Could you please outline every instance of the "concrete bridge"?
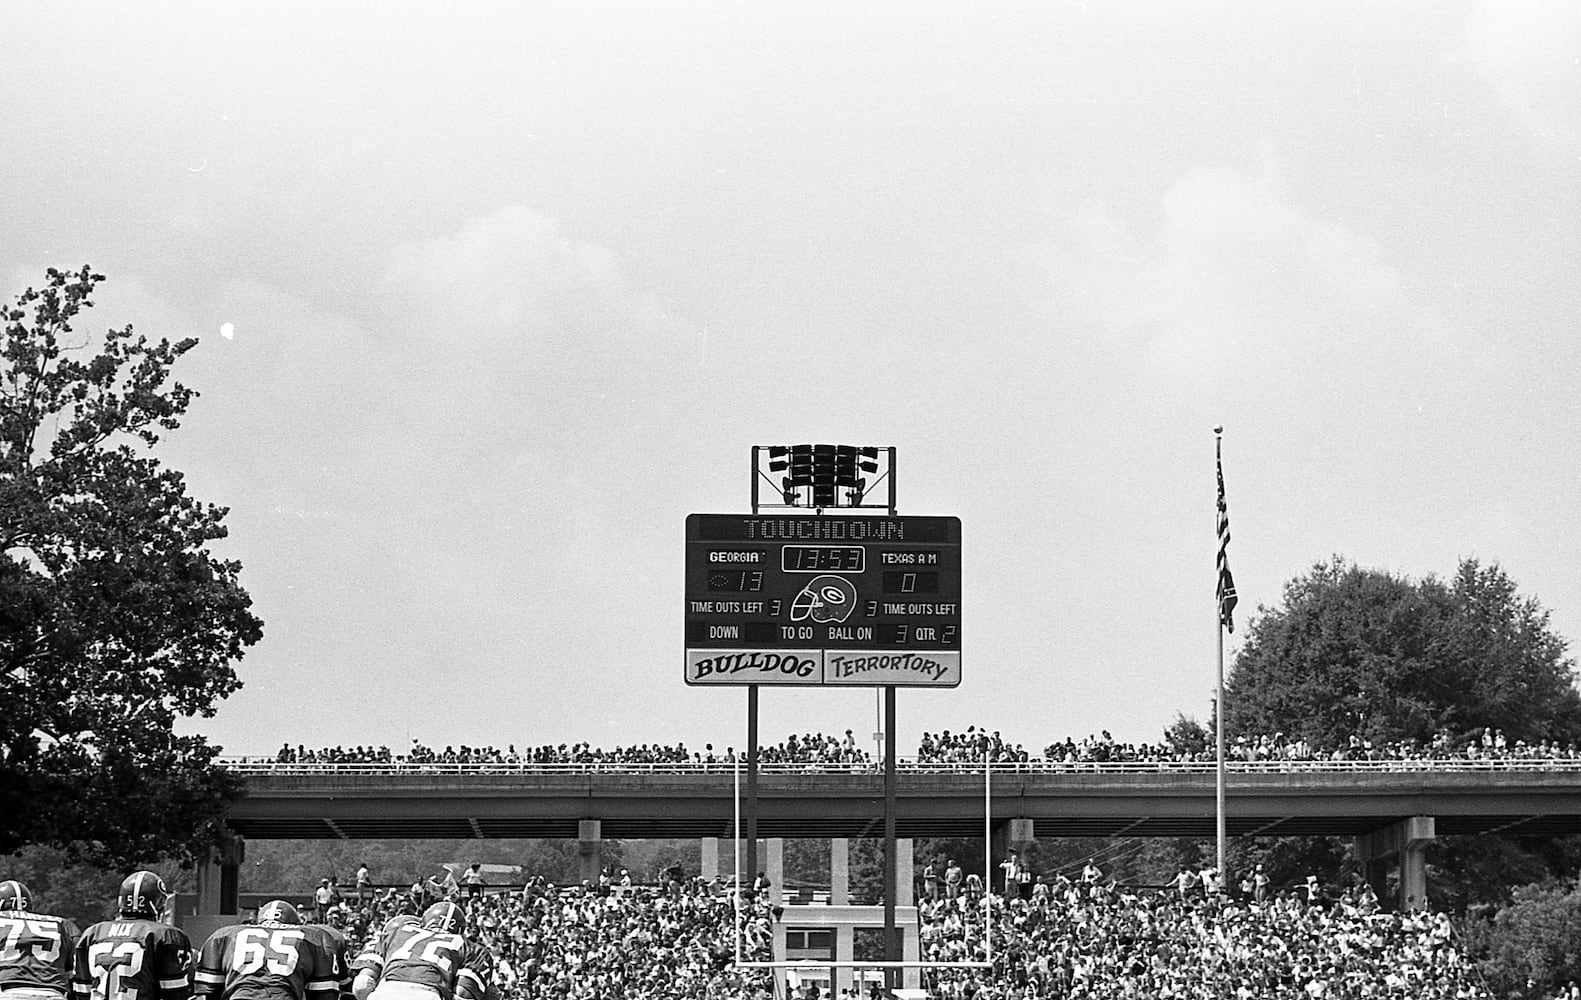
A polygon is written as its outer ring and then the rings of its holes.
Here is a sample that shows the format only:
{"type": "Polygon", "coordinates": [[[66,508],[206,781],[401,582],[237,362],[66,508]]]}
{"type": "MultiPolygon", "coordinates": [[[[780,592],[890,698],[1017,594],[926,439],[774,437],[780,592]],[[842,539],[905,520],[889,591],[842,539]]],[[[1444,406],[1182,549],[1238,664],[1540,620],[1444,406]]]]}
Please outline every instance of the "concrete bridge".
{"type": "MultiPolygon", "coordinates": [[[[587,874],[596,875],[601,839],[699,838],[714,848],[735,836],[740,773],[728,764],[286,764],[244,759],[225,762],[247,780],[247,796],[232,809],[227,822],[240,836],[253,839],[368,838],[577,838],[587,874]]],[[[1581,759],[1500,759],[1484,760],[1235,762],[1226,767],[1226,830],[1229,837],[1335,836],[1350,837],[1381,897],[1394,871],[1400,905],[1419,905],[1425,898],[1424,848],[1434,837],[1450,835],[1548,836],[1581,832],[1581,759]]],[[[1129,762],[1073,764],[1035,763],[955,766],[897,761],[896,829],[899,839],[989,836],[996,856],[1010,845],[1040,837],[1215,837],[1217,776],[1212,762],[1129,762]]],[[[883,775],[847,766],[762,765],[758,782],[758,835],[764,839],[877,837],[883,834],[883,775]]]]}
{"type": "MultiPolygon", "coordinates": [[[[226,765],[246,778],[247,796],[233,808],[228,823],[239,834],[252,839],[580,837],[584,821],[597,820],[607,839],[730,837],[734,832],[738,777],[730,765],[279,764],[258,760],[231,760],[226,765]]],[[[1304,835],[1366,837],[1412,816],[1433,816],[1438,835],[1487,834],[1534,836],[1581,833],[1581,759],[1507,759],[1503,760],[1236,762],[1227,765],[1226,828],[1231,837],[1304,835]]],[[[995,764],[986,777],[982,765],[944,766],[897,762],[897,833],[903,837],[971,837],[1015,819],[1032,820],[1037,837],[1214,837],[1216,772],[1212,763],[995,764]]],[[[883,777],[877,771],[828,766],[763,765],[758,779],[758,830],[761,837],[868,838],[882,835],[883,777]]]]}

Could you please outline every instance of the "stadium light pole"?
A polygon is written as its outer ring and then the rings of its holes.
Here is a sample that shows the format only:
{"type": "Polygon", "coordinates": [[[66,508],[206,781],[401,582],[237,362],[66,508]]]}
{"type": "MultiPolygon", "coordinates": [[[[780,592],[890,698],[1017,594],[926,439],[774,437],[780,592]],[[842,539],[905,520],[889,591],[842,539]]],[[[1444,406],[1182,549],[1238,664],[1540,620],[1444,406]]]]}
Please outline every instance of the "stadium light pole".
{"type": "MultiPolygon", "coordinates": [[[[750,497],[753,516],[765,505],[806,509],[819,516],[828,508],[875,508],[887,506],[889,517],[897,517],[896,448],[886,447],[815,444],[751,446],[750,497]],[[887,505],[865,502],[880,483],[887,485],[887,505]],[[781,503],[765,504],[758,482],[767,480],[781,503]],[[883,471],[877,482],[864,477],[883,471]],[[784,473],[777,481],[767,475],[784,473]]],[[[896,813],[896,686],[884,685],[883,690],[884,933],[886,985],[892,990],[899,987],[904,947],[896,920],[898,877],[896,813]]],[[[745,783],[745,833],[738,832],[738,842],[744,838],[746,873],[757,872],[758,750],[758,684],[748,684],[745,783]]]]}

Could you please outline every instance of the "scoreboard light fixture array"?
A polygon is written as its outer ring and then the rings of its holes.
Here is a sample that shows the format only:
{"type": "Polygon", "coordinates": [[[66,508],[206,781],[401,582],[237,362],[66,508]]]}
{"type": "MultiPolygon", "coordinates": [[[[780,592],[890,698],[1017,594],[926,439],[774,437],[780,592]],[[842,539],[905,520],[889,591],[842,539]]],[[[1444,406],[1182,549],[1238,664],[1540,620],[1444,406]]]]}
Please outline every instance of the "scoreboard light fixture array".
{"type": "Polygon", "coordinates": [[[824,444],[801,444],[768,447],[770,473],[784,473],[780,481],[781,496],[786,506],[807,506],[820,508],[861,506],[869,482],[864,477],[878,472],[879,448],[824,444]]]}

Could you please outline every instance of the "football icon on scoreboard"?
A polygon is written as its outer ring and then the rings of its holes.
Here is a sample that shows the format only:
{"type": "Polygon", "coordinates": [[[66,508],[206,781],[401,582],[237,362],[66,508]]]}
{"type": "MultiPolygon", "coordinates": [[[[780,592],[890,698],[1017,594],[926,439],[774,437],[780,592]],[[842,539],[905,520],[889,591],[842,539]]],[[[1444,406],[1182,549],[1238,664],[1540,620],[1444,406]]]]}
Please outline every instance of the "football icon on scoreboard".
{"type": "Polygon", "coordinates": [[[810,580],[797,595],[792,603],[790,618],[792,622],[807,619],[822,623],[843,623],[856,608],[857,594],[854,585],[844,577],[833,575],[821,575],[810,580]]]}

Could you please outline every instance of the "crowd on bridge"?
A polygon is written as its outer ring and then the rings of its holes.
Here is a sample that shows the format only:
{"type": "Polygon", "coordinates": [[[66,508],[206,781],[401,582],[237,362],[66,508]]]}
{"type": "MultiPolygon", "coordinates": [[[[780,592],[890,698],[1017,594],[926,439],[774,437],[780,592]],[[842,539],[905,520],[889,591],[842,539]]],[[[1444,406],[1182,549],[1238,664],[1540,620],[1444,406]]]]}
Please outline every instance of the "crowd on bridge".
{"type": "MultiPolygon", "coordinates": [[[[734,747],[717,750],[711,742],[699,750],[690,750],[684,743],[671,746],[648,744],[604,750],[587,743],[543,745],[518,751],[514,743],[503,750],[494,747],[448,746],[439,751],[415,741],[404,754],[394,754],[388,746],[363,746],[310,749],[304,745],[283,745],[273,758],[274,763],[396,765],[404,764],[533,765],[735,765],[739,757],[734,747]]],[[[857,744],[851,729],[839,737],[820,733],[792,734],[777,744],[759,746],[759,759],[765,763],[872,768],[875,759],[857,744]]]]}
{"type": "MultiPolygon", "coordinates": [[[[1377,743],[1355,735],[1339,746],[1317,747],[1300,737],[1278,733],[1230,738],[1224,750],[1227,761],[1378,761],[1382,762],[1508,760],[1574,760],[1581,756],[1577,743],[1543,739],[1535,743],[1509,739],[1501,728],[1485,727],[1460,738],[1442,731],[1429,740],[1396,740],[1377,743]]],[[[1046,763],[1060,765],[1115,762],[1157,764],[1215,761],[1218,749],[1211,744],[1193,749],[1173,745],[1119,742],[1107,731],[1077,740],[1071,737],[1046,745],[1040,758],[1030,755],[1021,744],[1009,744],[998,732],[971,725],[965,733],[924,733],[916,760],[920,764],[935,763],[958,764],[983,761],[985,753],[993,762],[1046,763]]]]}
{"type": "MultiPolygon", "coordinates": [[[[447,746],[440,751],[414,740],[407,752],[396,754],[386,746],[310,748],[285,744],[270,761],[278,765],[493,765],[507,768],[542,766],[623,767],[734,767],[744,755],[733,747],[644,744],[602,750],[586,742],[518,748],[447,746]]],[[[1486,727],[1459,737],[1443,731],[1429,740],[1371,741],[1355,735],[1338,746],[1316,746],[1297,735],[1278,733],[1234,737],[1226,742],[1226,760],[1243,762],[1292,762],[1349,761],[1396,762],[1404,765],[1438,762],[1581,760],[1581,750],[1574,741],[1509,739],[1501,729],[1486,727]]],[[[1077,739],[1070,737],[1046,745],[1041,754],[1031,754],[1024,745],[1006,740],[999,732],[972,725],[963,732],[924,733],[909,766],[958,768],[981,763],[985,756],[994,763],[1056,768],[1111,763],[1159,765],[1215,761],[1217,749],[1211,744],[1190,749],[1166,743],[1119,742],[1107,731],[1077,739]]],[[[815,769],[875,770],[881,761],[858,744],[850,728],[840,735],[820,733],[793,734],[774,744],[759,745],[759,763],[774,766],[800,765],[815,769]]]]}

